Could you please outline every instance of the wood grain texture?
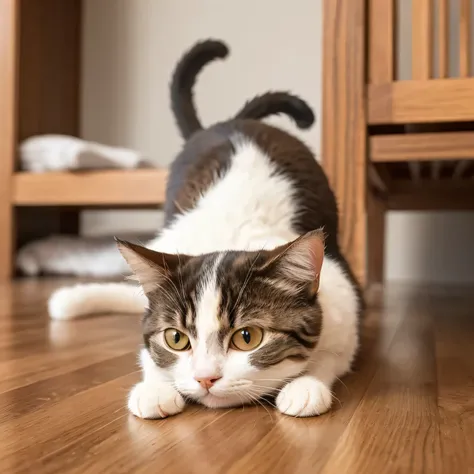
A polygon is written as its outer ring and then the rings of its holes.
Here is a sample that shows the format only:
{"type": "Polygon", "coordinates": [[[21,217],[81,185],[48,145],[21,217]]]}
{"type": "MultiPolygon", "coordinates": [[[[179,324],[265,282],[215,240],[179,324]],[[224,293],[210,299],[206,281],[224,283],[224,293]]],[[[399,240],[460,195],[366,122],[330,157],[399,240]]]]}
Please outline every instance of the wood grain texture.
{"type": "Polygon", "coordinates": [[[0,229],[2,229],[2,237],[0,241],[0,281],[4,281],[10,278],[12,270],[13,239],[14,231],[14,215],[11,200],[12,179],[14,167],[14,158],[16,143],[16,115],[17,73],[18,19],[18,2],[14,0],[0,0],[0,229]]]}
{"type": "Polygon", "coordinates": [[[385,260],[385,236],[387,203],[385,199],[376,195],[372,192],[369,192],[367,198],[368,202],[367,206],[368,246],[368,260],[367,264],[368,284],[383,284],[384,280],[385,260]]]}
{"type": "Polygon", "coordinates": [[[167,169],[147,169],[126,171],[120,170],[69,173],[65,172],[53,172],[44,174],[16,173],[13,180],[12,201],[19,206],[105,206],[160,205],[164,202],[167,176],[167,169]]]}
{"type": "Polygon", "coordinates": [[[471,289],[403,286],[388,286],[379,304],[369,306],[362,328],[362,350],[353,373],[335,387],[336,401],[331,412],[318,418],[296,419],[278,414],[272,406],[217,410],[188,406],[183,414],[161,421],[142,421],[127,413],[125,402],[128,390],[139,378],[135,355],[140,341],[139,317],[127,315],[111,315],[70,322],[50,322],[46,316],[45,303],[50,291],[67,280],[25,280],[18,283],[0,286],[0,471],[7,473],[83,473],[87,472],[168,473],[296,473],[320,472],[325,474],[422,473],[447,474],[468,472],[474,465],[474,456],[470,447],[474,440],[474,420],[472,410],[474,367],[472,341],[474,334],[472,311],[474,297],[471,289]]]}
{"type": "Polygon", "coordinates": [[[435,79],[427,81],[400,81],[384,85],[370,85],[368,91],[368,124],[394,124],[472,121],[474,116],[474,93],[474,78],[465,78],[463,79],[435,79]]]}
{"type": "Polygon", "coordinates": [[[410,180],[396,181],[393,182],[391,192],[388,198],[388,207],[392,210],[447,211],[458,211],[462,210],[467,211],[474,210],[474,188],[472,180],[460,179],[445,179],[441,180],[423,180],[416,182],[410,180]]]}
{"type": "Polygon", "coordinates": [[[438,78],[447,78],[449,75],[449,0],[437,0],[438,4],[437,12],[438,16],[438,78]]]}
{"type": "Polygon", "coordinates": [[[369,152],[370,160],[374,162],[401,162],[413,160],[422,161],[429,161],[440,160],[447,161],[465,159],[474,159],[474,132],[442,132],[438,133],[427,133],[396,135],[381,135],[371,136],[369,140],[369,152]]]}
{"type": "Polygon", "coordinates": [[[459,36],[459,67],[460,77],[469,77],[470,75],[471,50],[472,46],[471,29],[471,0],[460,0],[460,13],[459,36]]]}
{"type": "Polygon", "coordinates": [[[366,142],[367,132],[365,115],[366,65],[366,43],[365,34],[366,2],[362,0],[325,0],[324,5],[323,92],[323,126],[322,158],[325,171],[338,201],[340,213],[340,241],[341,247],[355,275],[363,286],[366,282],[366,253],[367,249],[366,210],[366,142]]]}
{"type": "MultiPolygon", "coordinates": [[[[378,369],[348,427],[345,431],[323,473],[337,473],[350,472],[359,473],[388,472],[413,473],[436,472],[442,455],[439,429],[437,425],[438,416],[436,390],[436,362],[434,356],[434,345],[432,320],[425,304],[415,299],[407,308],[406,317],[400,318],[398,327],[386,350],[385,357],[379,361],[378,369]]],[[[392,307],[392,312],[403,310],[399,307],[392,307]]]]}
{"type": "Polygon", "coordinates": [[[79,131],[79,108],[80,54],[81,0],[19,0],[20,10],[19,89],[19,121],[18,132],[20,141],[35,134],[56,133],[78,136],[79,131]]]}
{"type": "Polygon", "coordinates": [[[432,71],[433,67],[432,63],[433,47],[433,0],[412,0],[412,79],[417,80],[426,80],[432,78],[432,71]]]}
{"type": "Polygon", "coordinates": [[[445,455],[440,459],[439,472],[460,472],[472,470],[474,463],[474,453],[471,448],[474,425],[473,407],[474,393],[474,385],[472,376],[473,364],[471,335],[474,328],[473,324],[472,311],[464,305],[469,302],[469,298],[461,292],[451,296],[456,298],[456,305],[458,309],[455,324],[450,324],[446,316],[452,309],[449,301],[444,298],[437,304],[432,313],[434,336],[438,386],[438,406],[440,418],[440,429],[444,436],[450,438],[453,443],[449,446],[444,445],[445,455]]]}
{"type": "Polygon", "coordinates": [[[369,20],[369,30],[368,34],[369,40],[368,68],[369,72],[369,84],[383,84],[392,82],[395,78],[395,29],[396,25],[395,8],[395,0],[369,0],[368,6],[369,20]]]}

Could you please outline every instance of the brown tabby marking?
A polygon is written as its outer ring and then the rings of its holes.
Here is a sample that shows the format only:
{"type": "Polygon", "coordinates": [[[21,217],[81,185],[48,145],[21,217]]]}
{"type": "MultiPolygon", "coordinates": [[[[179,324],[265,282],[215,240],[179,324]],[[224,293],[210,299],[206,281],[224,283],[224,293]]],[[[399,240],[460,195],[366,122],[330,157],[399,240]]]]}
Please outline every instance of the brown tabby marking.
{"type": "MultiPolygon", "coordinates": [[[[176,356],[165,349],[156,341],[157,334],[172,326],[187,333],[196,340],[196,309],[200,297],[211,272],[216,271],[216,279],[220,296],[218,316],[220,330],[214,335],[216,343],[223,346],[236,329],[247,326],[258,326],[268,333],[272,340],[253,353],[250,360],[254,366],[261,369],[276,364],[289,357],[306,360],[317,343],[321,329],[322,315],[318,301],[310,286],[304,287],[298,286],[278,270],[278,259],[276,255],[283,252],[282,248],[278,251],[244,252],[228,252],[224,255],[216,253],[197,257],[181,257],[184,264],[180,267],[174,267],[149,295],[150,306],[143,320],[144,341],[153,359],[159,367],[167,368],[176,361],[176,356]],[[281,290],[280,286],[291,289],[291,293],[281,290]],[[221,262],[216,266],[217,258],[221,262]]],[[[157,254],[161,256],[153,259],[161,264],[166,255],[157,254]]]]}

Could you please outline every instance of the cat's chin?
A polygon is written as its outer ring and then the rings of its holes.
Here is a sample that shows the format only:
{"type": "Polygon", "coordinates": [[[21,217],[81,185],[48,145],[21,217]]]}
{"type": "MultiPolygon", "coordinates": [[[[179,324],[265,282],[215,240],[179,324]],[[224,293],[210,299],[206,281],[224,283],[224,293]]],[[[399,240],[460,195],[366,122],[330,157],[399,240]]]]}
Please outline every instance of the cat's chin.
{"type": "Polygon", "coordinates": [[[250,400],[245,400],[244,397],[235,395],[221,396],[217,396],[209,393],[199,399],[199,403],[209,408],[225,408],[241,406],[245,404],[250,402],[250,400]]]}

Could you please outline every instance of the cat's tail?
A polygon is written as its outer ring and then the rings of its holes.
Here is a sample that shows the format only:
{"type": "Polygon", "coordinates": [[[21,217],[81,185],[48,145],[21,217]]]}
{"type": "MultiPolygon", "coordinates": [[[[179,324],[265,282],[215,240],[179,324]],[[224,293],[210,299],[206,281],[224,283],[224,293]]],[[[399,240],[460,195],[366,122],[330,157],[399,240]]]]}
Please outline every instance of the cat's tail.
{"type": "MultiPolygon", "coordinates": [[[[196,111],[193,94],[193,89],[198,75],[204,66],[217,59],[225,59],[229,53],[229,48],[221,41],[210,39],[198,43],[185,53],[175,68],[170,85],[171,101],[171,107],[180,132],[184,139],[188,139],[191,135],[203,128],[196,111]]],[[[286,92],[269,92],[253,98],[247,102],[241,110],[236,114],[235,119],[262,119],[272,115],[284,114],[293,119],[297,126],[302,129],[306,129],[312,126],[315,120],[314,112],[305,101],[296,96],[286,92]]]]}
{"type": "Polygon", "coordinates": [[[224,58],[229,54],[229,49],[223,42],[209,39],[198,43],[185,53],[175,68],[172,78],[170,87],[171,97],[171,106],[179,129],[184,139],[188,139],[193,133],[202,129],[202,126],[196,112],[193,96],[193,88],[198,74],[204,66],[214,60],[224,58]]]}
{"type": "Polygon", "coordinates": [[[255,97],[246,103],[242,109],[236,114],[235,118],[240,119],[262,119],[271,115],[284,114],[293,119],[297,126],[302,129],[306,129],[311,127],[315,121],[315,117],[313,111],[305,101],[296,96],[286,92],[269,92],[255,97]]]}
{"type": "Polygon", "coordinates": [[[79,284],[75,286],[61,288],[54,292],[49,299],[48,306],[49,314],[52,319],[63,320],[73,319],[94,314],[117,313],[127,313],[142,314],[147,304],[147,299],[139,287],[122,283],[92,283],[90,284],[79,284]]]}

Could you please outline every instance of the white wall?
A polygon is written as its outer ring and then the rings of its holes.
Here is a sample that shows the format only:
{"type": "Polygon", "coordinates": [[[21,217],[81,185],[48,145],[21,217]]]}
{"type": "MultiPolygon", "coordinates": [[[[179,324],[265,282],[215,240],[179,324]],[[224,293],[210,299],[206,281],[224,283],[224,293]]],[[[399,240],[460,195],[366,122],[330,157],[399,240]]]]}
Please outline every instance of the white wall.
{"type": "MultiPolygon", "coordinates": [[[[85,138],[138,149],[164,166],[173,159],[181,143],[168,106],[168,82],[177,58],[198,39],[213,37],[225,40],[233,50],[226,62],[211,64],[200,77],[196,89],[196,101],[203,122],[207,124],[229,117],[251,96],[272,89],[292,90],[309,102],[320,118],[321,101],[322,0],[198,0],[84,0],[85,11],[82,106],[82,133],[85,138]]],[[[474,224],[472,216],[460,214],[433,218],[425,214],[408,216],[394,213],[389,219],[387,258],[389,278],[474,281],[474,266],[467,268],[465,255],[474,236],[474,224]],[[454,243],[453,249],[448,248],[448,242],[454,243]]],[[[96,233],[117,230],[155,230],[161,221],[156,213],[134,211],[127,213],[87,212],[84,217],[85,232],[96,233]]],[[[298,134],[318,153],[320,148],[320,123],[309,132],[300,132],[285,119],[278,119],[277,123],[298,134]]]]}

